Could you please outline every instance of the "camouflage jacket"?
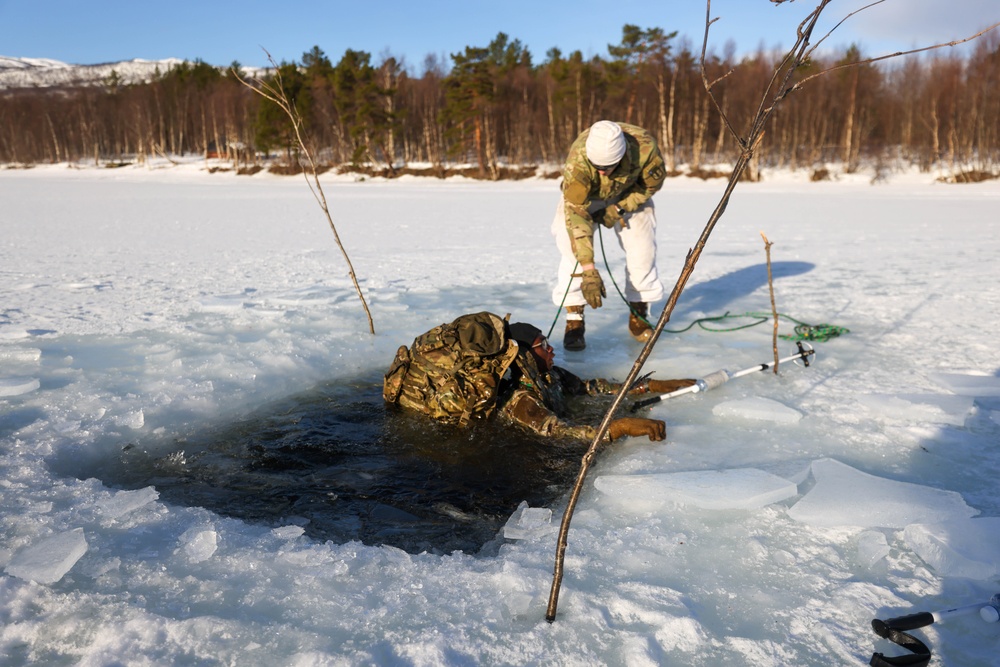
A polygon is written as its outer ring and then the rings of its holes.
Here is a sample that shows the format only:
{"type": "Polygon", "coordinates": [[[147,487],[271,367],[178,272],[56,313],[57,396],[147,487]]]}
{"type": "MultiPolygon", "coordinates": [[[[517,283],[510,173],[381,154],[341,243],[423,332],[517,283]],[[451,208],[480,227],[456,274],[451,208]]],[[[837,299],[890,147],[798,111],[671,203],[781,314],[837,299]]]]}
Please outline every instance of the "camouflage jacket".
{"type": "Polygon", "coordinates": [[[617,393],[622,384],[602,379],[584,380],[567,370],[557,366],[547,373],[541,371],[530,352],[523,351],[518,354],[506,392],[502,389],[501,406],[499,412],[501,418],[546,437],[592,440],[597,432],[597,428],[589,425],[575,425],[566,421],[569,397],[617,393]]]}
{"type": "Polygon", "coordinates": [[[602,176],[587,159],[585,145],[590,129],[580,134],[571,147],[562,172],[562,186],[567,228],[576,258],[582,264],[594,263],[593,237],[595,220],[590,209],[592,203],[602,201],[610,205],[615,203],[626,212],[634,212],[646,203],[661,188],[666,177],[665,164],[654,137],[644,128],[620,122],[626,142],[626,151],[620,163],[612,173],[602,176]]]}

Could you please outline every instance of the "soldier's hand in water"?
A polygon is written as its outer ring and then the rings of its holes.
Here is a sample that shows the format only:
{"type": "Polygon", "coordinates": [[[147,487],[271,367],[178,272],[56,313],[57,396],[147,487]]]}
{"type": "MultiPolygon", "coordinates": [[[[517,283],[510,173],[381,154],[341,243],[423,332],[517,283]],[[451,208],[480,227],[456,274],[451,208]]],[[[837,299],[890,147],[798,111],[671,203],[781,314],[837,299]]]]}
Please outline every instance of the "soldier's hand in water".
{"type": "Polygon", "coordinates": [[[659,380],[650,379],[647,384],[649,393],[664,394],[673,392],[696,384],[696,380],[692,379],[681,379],[659,380]]]}
{"type": "Polygon", "coordinates": [[[600,274],[597,270],[592,268],[582,272],[581,290],[586,301],[591,307],[596,309],[602,307],[602,297],[606,297],[606,291],[600,274]]]}
{"type": "Polygon", "coordinates": [[[663,441],[666,436],[665,422],[660,420],[641,418],[621,418],[612,421],[609,427],[609,433],[612,441],[624,436],[638,437],[646,436],[652,441],[663,441]]]}

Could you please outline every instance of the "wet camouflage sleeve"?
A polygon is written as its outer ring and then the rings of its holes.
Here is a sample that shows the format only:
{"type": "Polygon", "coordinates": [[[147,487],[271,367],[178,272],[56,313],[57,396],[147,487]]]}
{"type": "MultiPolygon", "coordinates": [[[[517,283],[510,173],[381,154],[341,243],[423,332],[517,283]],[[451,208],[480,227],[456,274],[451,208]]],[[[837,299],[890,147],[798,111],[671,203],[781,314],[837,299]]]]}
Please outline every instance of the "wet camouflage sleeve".
{"type": "Polygon", "coordinates": [[[584,131],[572,144],[562,174],[562,185],[567,229],[575,255],[581,264],[593,263],[594,255],[593,243],[594,221],[588,209],[594,201],[614,202],[627,212],[636,211],[652,197],[662,186],[666,176],[664,161],[654,138],[648,131],[634,125],[619,123],[625,133],[626,153],[616,170],[607,176],[600,175],[586,157],[585,146],[589,130],[584,131]]]}
{"type": "Polygon", "coordinates": [[[542,436],[556,438],[568,438],[580,440],[593,440],[597,432],[595,427],[587,425],[572,425],[562,420],[545,406],[539,396],[525,389],[518,389],[505,404],[501,410],[501,416],[518,425],[542,436]]]}
{"type": "MultiPolygon", "coordinates": [[[[578,439],[592,441],[597,432],[597,427],[586,425],[573,425],[563,420],[553,411],[546,406],[544,401],[539,395],[528,388],[518,388],[500,410],[502,417],[520,426],[545,437],[578,439]]],[[[554,382],[559,384],[564,394],[570,396],[614,394],[619,391],[621,384],[600,378],[584,380],[563,368],[556,367],[550,372],[554,382]]],[[[610,435],[606,433],[606,439],[610,440],[610,435]]]]}

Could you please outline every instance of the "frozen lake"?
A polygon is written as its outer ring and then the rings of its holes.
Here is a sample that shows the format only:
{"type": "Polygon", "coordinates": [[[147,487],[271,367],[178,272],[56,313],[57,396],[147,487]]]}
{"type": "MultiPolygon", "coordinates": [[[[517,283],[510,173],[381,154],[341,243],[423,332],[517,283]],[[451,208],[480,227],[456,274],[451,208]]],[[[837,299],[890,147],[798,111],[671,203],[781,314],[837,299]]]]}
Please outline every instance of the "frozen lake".
{"type": "MultiPolygon", "coordinates": [[[[377,335],[372,336],[327,224],[301,178],[210,174],[192,165],[112,169],[52,167],[0,171],[0,567],[0,651],[8,664],[387,665],[555,664],[788,665],[866,664],[873,650],[900,653],[871,631],[870,620],[986,601],[1000,589],[996,523],[1000,515],[1000,353],[989,332],[999,310],[1000,182],[946,186],[927,173],[897,173],[878,186],[863,174],[812,184],[806,174],[766,174],[763,183],[740,184],[671,320],[644,368],[664,379],[746,368],[771,359],[771,323],[735,330],[754,319],[732,317],[705,328],[692,324],[703,318],[770,311],[762,231],[772,243],[777,310],[796,321],[845,327],[850,333],[816,344],[816,362],[738,378],[710,392],[679,397],[649,409],[669,424],[666,444],[627,439],[601,451],[573,519],[557,621],[543,621],[555,554],[555,534],[571,482],[531,473],[528,454],[502,456],[494,474],[501,483],[483,553],[383,546],[352,524],[317,526],[346,494],[347,477],[328,476],[325,449],[299,450],[294,476],[309,477],[309,493],[258,498],[258,515],[209,503],[247,480],[218,481],[220,458],[261,434],[275,415],[305,410],[282,425],[330,417],[323,406],[357,398],[361,415],[378,413],[377,384],[398,346],[460,313],[488,310],[549,329],[557,313],[549,300],[558,256],[548,230],[558,191],[555,181],[369,180],[324,176],[332,213],[371,308],[377,335]],[[181,492],[162,475],[195,481],[209,496],[181,492]],[[148,484],[123,475],[140,458],[148,484]]],[[[722,182],[675,178],[657,196],[661,275],[672,282],[723,190],[722,182]]],[[[557,363],[585,377],[625,377],[641,347],[626,336],[626,312],[610,284],[604,309],[588,313],[588,348],[571,356],[557,347],[557,363]]],[[[970,615],[918,631],[947,666],[990,664],[1000,646],[1000,627],[970,615]]],[[[462,505],[445,498],[443,510],[461,539],[462,505]]],[[[621,281],[621,252],[608,235],[604,242],[615,279],[621,281]]],[[[373,485],[390,466],[363,470],[373,485]]],[[[453,470],[467,470],[456,443],[453,470]]]]}

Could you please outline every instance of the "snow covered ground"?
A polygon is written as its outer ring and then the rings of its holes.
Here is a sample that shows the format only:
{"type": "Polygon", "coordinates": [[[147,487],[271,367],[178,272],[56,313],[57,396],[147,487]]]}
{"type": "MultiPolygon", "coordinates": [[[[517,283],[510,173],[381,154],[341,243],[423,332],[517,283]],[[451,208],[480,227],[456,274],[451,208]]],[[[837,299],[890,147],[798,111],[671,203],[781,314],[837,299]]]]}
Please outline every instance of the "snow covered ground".
{"type": "MultiPolygon", "coordinates": [[[[49,167],[0,171],[0,652],[3,664],[162,665],[865,665],[873,651],[902,653],[871,631],[870,620],[988,601],[1000,588],[1000,353],[993,328],[1000,314],[1000,182],[945,186],[928,174],[900,173],[875,186],[863,175],[810,184],[806,174],[766,174],[762,184],[740,184],[667,328],[679,331],[700,318],[770,310],[762,232],[771,240],[777,309],[798,321],[847,327],[850,333],[820,344],[814,365],[744,376],[710,392],[683,396],[650,409],[669,423],[666,444],[632,439],[602,451],[573,518],[557,620],[544,621],[564,496],[549,508],[532,508],[490,554],[410,554],[395,548],[311,540],[294,515],[280,525],[246,522],[163,500],[155,487],[119,490],[90,475],[131,446],[177,441],[323,383],[380,377],[398,345],[458,314],[486,309],[549,328],[556,311],[548,298],[558,257],[548,231],[557,193],[556,181],[482,182],[404,178],[390,182],[323,176],[333,215],[373,313],[373,337],[332,234],[301,178],[207,172],[197,163],[112,169],[49,167]]],[[[721,332],[692,328],[662,336],[645,368],[662,377],[700,377],[722,368],[736,371],[771,359],[771,326],[721,332]]],[[[721,194],[723,182],[675,178],[657,196],[661,271],[669,287],[721,194]]],[[[610,288],[605,308],[588,314],[588,349],[556,361],[584,376],[625,377],[640,347],[625,335],[626,312],[610,288]]],[[[1000,649],[1000,627],[972,614],[918,630],[942,665],[990,665],[1000,649]]],[[[621,252],[608,235],[607,254],[620,282],[621,252]]],[[[170,465],[185,466],[181,450],[171,452],[170,465]]]]}

